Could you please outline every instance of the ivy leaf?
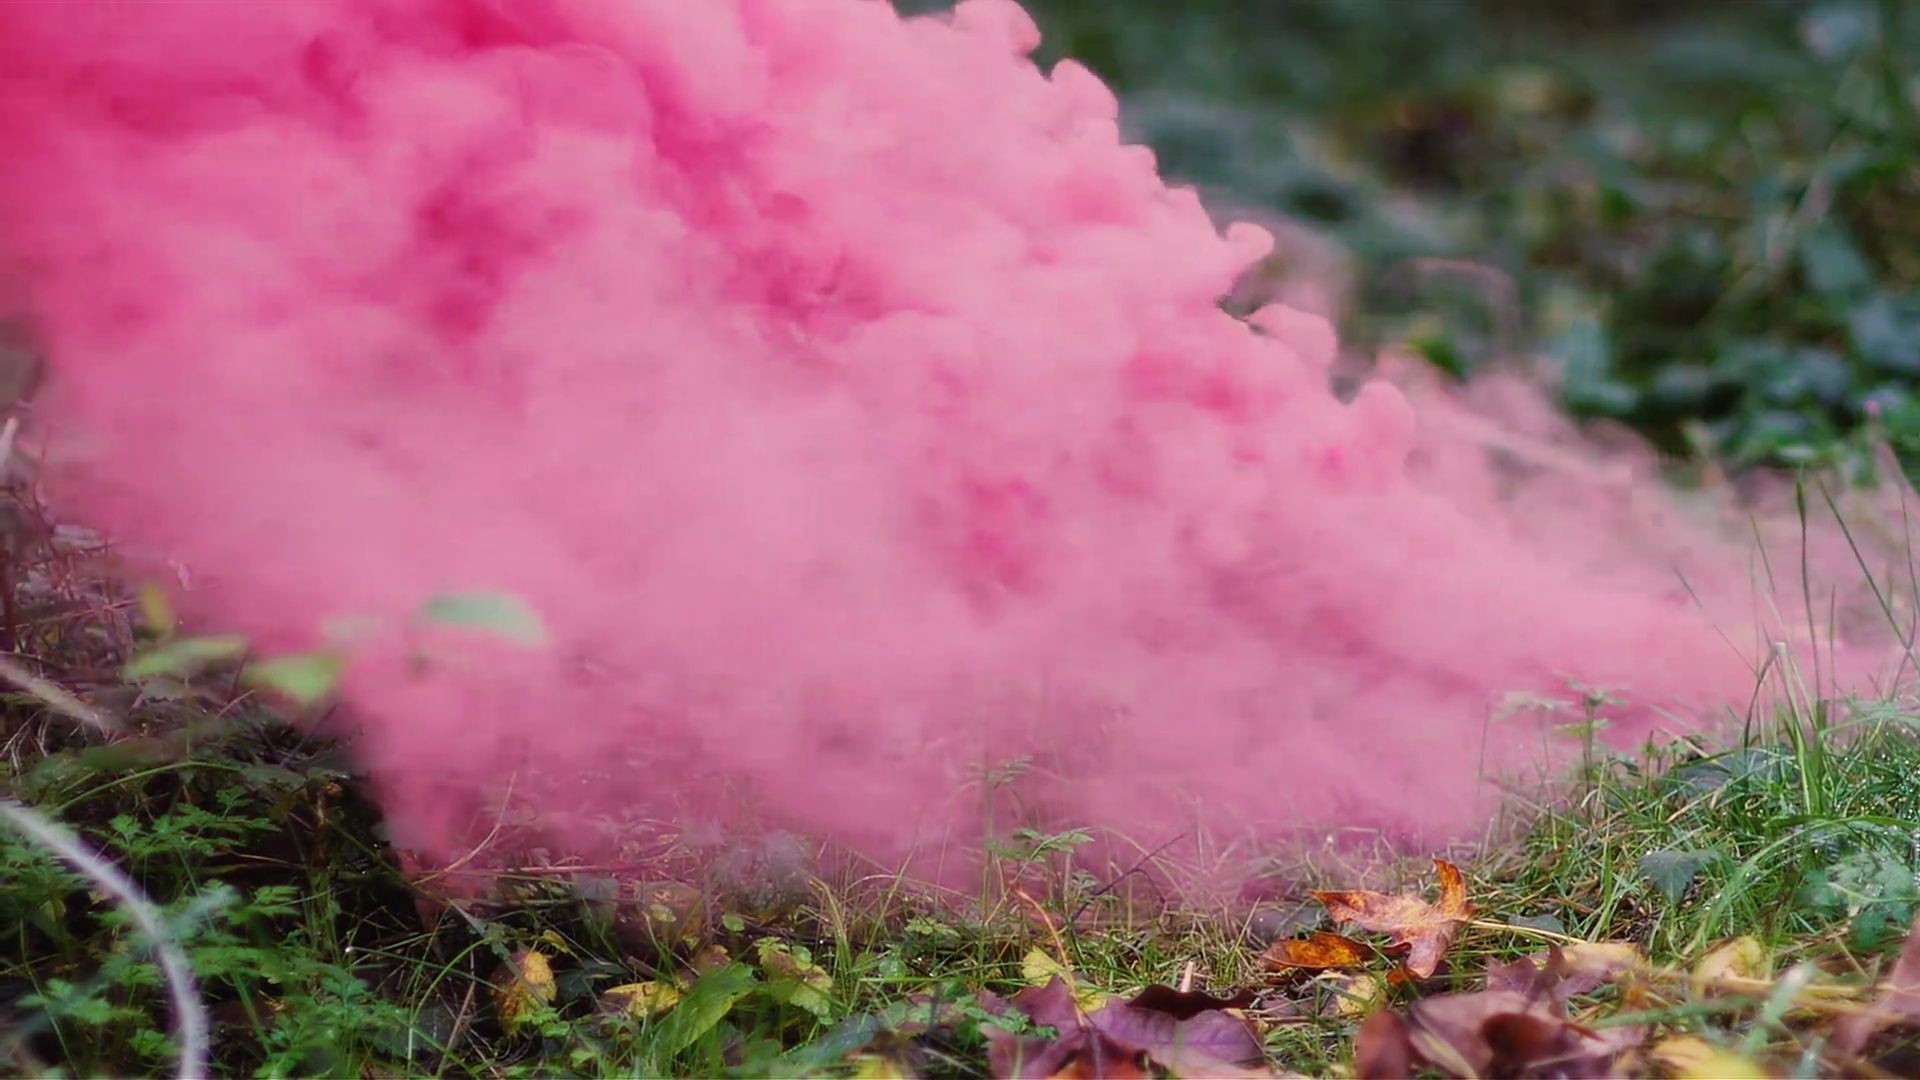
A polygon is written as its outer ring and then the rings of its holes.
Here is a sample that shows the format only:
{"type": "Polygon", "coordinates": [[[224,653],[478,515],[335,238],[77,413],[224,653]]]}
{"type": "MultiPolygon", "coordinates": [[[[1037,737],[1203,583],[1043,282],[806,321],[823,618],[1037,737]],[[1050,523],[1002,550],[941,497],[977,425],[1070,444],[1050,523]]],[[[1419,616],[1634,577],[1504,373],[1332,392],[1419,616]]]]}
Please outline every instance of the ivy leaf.
{"type": "Polygon", "coordinates": [[[1716,853],[1709,851],[1681,850],[1660,850],[1650,852],[1640,860],[1639,869],[1641,876],[1671,901],[1677,903],[1683,898],[1688,888],[1702,869],[1716,858],[1716,853]]]}

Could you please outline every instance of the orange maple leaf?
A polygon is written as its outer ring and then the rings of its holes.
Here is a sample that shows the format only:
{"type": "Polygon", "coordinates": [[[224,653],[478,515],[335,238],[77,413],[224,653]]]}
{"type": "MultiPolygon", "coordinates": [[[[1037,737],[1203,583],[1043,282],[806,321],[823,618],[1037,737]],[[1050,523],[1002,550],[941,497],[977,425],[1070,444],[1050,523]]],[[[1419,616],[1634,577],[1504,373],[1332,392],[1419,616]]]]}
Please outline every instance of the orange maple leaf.
{"type": "Polygon", "coordinates": [[[1442,895],[1436,905],[1416,896],[1390,896],[1372,891],[1314,892],[1336,923],[1352,923],[1364,929],[1389,935],[1395,943],[1410,947],[1403,967],[1419,979],[1429,977],[1473,910],[1468,902],[1464,878],[1458,868],[1442,860],[1434,859],[1442,895]]]}
{"type": "Polygon", "coordinates": [[[1362,966],[1377,954],[1372,948],[1345,936],[1326,932],[1314,932],[1308,938],[1274,941],[1262,955],[1259,961],[1269,970],[1301,969],[1322,970],[1362,966]]]}

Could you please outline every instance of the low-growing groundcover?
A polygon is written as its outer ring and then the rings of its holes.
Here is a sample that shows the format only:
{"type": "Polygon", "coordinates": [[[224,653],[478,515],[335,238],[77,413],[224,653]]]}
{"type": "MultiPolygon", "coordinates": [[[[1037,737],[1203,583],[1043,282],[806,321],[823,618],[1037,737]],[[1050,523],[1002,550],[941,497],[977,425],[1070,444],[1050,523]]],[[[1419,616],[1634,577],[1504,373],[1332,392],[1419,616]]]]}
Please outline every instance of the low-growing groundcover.
{"type": "MultiPolygon", "coordinates": [[[[1353,255],[1357,282],[1343,334],[1353,344],[1405,343],[1455,373],[1527,354],[1560,381],[1563,401],[1579,415],[1628,424],[1672,454],[1708,454],[1737,464],[1804,461],[1851,448],[1842,441],[1875,416],[1903,451],[1920,435],[1920,8],[1904,0],[1772,0],[1567,4],[1522,0],[1302,0],[1258,5],[1230,0],[1027,0],[1043,32],[1042,59],[1080,59],[1122,93],[1124,121],[1153,148],[1168,177],[1197,184],[1222,216],[1264,212],[1307,224],[1353,255]]],[[[949,6],[946,0],[896,0],[918,11],[949,6]]]]}
{"type": "MultiPolygon", "coordinates": [[[[40,671],[61,681],[8,698],[6,797],[110,860],[148,898],[191,969],[210,1036],[211,1070],[221,1075],[1256,1076],[1912,1075],[1920,950],[1907,933],[1920,914],[1920,743],[1907,705],[1820,703],[1779,674],[1764,688],[1780,702],[1737,750],[1712,755],[1684,742],[1589,759],[1555,799],[1534,806],[1523,840],[1426,858],[1337,859],[1332,849],[1296,851],[1263,894],[1229,913],[1142,908],[1073,863],[1087,833],[1001,836],[977,892],[936,895],[885,874],[815,879],[800,840],[781,836],[617,866],[580,866],[553,851],[474,861],[495,879],[484,900],[438,874],[406,875],[341,748],[313,740],[263,706],[224,651],[138,630],[104,583],[68,578],[59,597],[36,585],[15,595],[23,644],[59,649],[40,671]],[[74,688],[112,719],[46,696],[74,688]],[[104,736],[62,709],[118,728],[104,736]]],[[[179,1068],[181,1016],[132,909],[27,832],[0,830],[0,995],[9,1075],[153,1075],[179,1068]]],[[[1590,691],[1575,739],[1606,720],[1609,698],[1590,691]]],[[[514,829],[504,806],[490,842],[511,849],[514,829]]]]}

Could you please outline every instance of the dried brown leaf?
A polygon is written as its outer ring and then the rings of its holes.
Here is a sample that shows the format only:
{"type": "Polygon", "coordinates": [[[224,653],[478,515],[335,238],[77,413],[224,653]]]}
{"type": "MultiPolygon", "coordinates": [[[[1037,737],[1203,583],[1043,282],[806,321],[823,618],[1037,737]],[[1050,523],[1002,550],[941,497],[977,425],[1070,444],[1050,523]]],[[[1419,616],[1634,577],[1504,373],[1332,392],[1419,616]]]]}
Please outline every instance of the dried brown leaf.
{"type": "Polygon", "coordinates": [[[1169,1015],[1178,1020],[1187,1020],[1206,1012],[1249,1008],[1257,1002],[1259,996],[1250,990],[1241,990],[1230,997],[1224,998],[1197,991],[1183,991],[1164,985],[1156,984],[1147,987],[1126,1002],[1129,1006],[1169,1015]]]}
{"type": "Polygon", "coordinates": [[[1457,867],[1442,860],[1434,860],[1441,888],[1441,898],[1436,904],[1410,895],[1391,896],[1371,891],[1318,891],[1314,893],[1336,922],[1351,923],[1370,931],[1388,934],[1395,943],[1410,947],[1403,967],[1417,978],[1431,977],[1446,951],[1472,913],[1463,876],[1457,867]]]}
{"type": "Polygon", "coordinates": [[[1142,1049],[1153,1061],[1181,1076],[1222,1076],[1224,1067],[1247,1068],[1265,1063],[1263,1044],[1250,1021],[1220,1009],[1201,1011],[1185,1019],[1123,1001],[1104,1007],[1087,1017],[1092,1026],[1121,1045],[1142,1049]]]}
{"type": "Polygon", "coordinates": [[[1052,1039],[1018,1035],[995,1028],[987,1028],[989,1066],[994,1076],[1016,1080],[1052,1080],[1056,1078],[1080,1078],[1084,1080],[1130,1080],[1152,1076],[1143,1052],[1120,1046],[1099,1032],[1088,1028],[1077,1028],[1052,1039]]]}
{"type": "Polygon", "coordinates": [[[1625,942],[1582,942],[1563,946],[1556,945],[1507,964],[1493,966],[1488,969],[1486,987],[1490,990],[1506,990],[1549,997],[1561,1003],[1614,981],[1621,974],[1635,970],[1644,964],[1639,946],[1625,942]]]}
{"type": "Polygon", "coordinates": [[[1828,1047],[1836,1054],[1848,1058],[1860,1058],[1878,1032],[1893,1026],[1911,1027],[1920,1026],[1920,919],[1911,929],[1879,1000],[1866,1012],[1844,1016],[1836,1022],[1828,1047]]]}
{"type": "Polygon", "coordinates": [[[1345,936],[1327,932],[1314,932],[1308,938],[1274,941],[1259,959],[1267,970],[1282,971],[1291,969],[1324,970],[1363,966],[1378,955],[1373,948],[1345,936]]]}
{"type": "Polygon", "coordinates": [[[988,1028],[990,1066],[998,1077],[1087,1077],[1116,1078],[1152,1075],[1153,1066],[1189,1076],[1226,1076],[1269,1075],[1248,1070],[1264,1065],[1264,1049],[1251,1022],[1231,1011],[1253,1003],[1251,992],[1226,999],[1154,985],[1128,1001],[1116,1000],[1090,1012],[1083,1009],[1067,979],[1056,974],[1045,986],[1024,988],[1009,1005],[1058,1033],[1053,1039],[1019,1035],[988,1028]]]}
{"type": "Polygon", "coordinates": [[[1607,1075],[1623,1049],[1616,1038],[1605,1037],[1569,1020],[1555,1000],[1508,990],[1491,990],[1438,996],[1422,1000],[1408,1009],[1405,1021],[1416,1064],[1426,1064],[1455,1076],[1562,1077],[1607,1075]]]}
{"type": "Polygon", "coordinates": [[[1361,1026],[1354,1039],[1355,1052],[1354,1071],[1355,1080],[1404,1080],[1412,1074],[1416,1055],[1406,1022],[1395,1012],[1385,1009],[1374,1012],[1361,1026]]]}

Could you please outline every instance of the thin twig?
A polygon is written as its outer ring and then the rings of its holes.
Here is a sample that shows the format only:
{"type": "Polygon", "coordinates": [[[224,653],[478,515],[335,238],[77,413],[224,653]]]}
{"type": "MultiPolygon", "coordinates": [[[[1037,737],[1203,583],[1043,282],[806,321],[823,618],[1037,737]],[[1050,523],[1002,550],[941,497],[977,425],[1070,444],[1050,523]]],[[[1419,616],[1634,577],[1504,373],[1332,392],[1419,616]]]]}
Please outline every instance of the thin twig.
{"type": "Polygon", "coordinates": [[[85,875],[119,903],[146,938],[164,977],[170,998],[179,1053],[179,1077],[196,1078],[208,1076],[208,1020],[184,952],[153,905],[136,885],[111,863],[89,850],[77,836],[37,811],[13,799],[0,799],[0,817],[85,875]]]}
{"type": "Polygon", "coordinates": [[[1025,889],[1016,884],[1010,889],[1014,897],[1030,907],[1041,923],[1046,929],[1053,944],[1057,961],[1063,969],[1071,970],[1071,960],[1064,941],[1057,926],[1038,901],[1033,898],[1025,889]]]}
{"type": "Polygon", "coordinates": [[[1147,864],[1186,837],[1182,835],[1178,835],[1145,854],[1123,873],[1087,894],[1068,920],[1069,928],[1077,925],[1080,918],[1094,903],[1100,897],[1114,890],[1120,884],[1141,871],[1147,864]]]}
{"type": "Polygon", "coordinates": [[[415,885],[425,885],[441,878],[459,873],[469,863],[497,837],[503,826],[505,817],[509,810],[514,784],[517,779],[517,772],[509,777],[505,793],[502,798],[501,807],[491,831],[482,841],[458,859],[441,870],[428,874],[416,880],[415,885]]]}

